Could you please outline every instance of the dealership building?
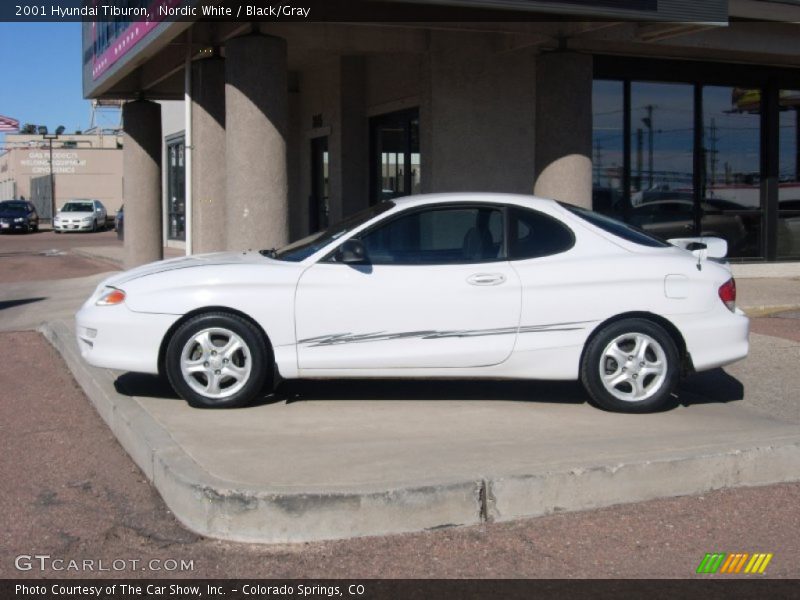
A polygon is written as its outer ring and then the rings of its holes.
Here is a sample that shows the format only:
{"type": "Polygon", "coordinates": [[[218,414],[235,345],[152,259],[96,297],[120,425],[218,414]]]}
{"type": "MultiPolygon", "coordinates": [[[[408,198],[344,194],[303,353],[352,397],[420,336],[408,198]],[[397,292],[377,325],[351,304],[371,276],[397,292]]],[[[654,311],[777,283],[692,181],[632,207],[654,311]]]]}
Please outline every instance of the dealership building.
{"type": "MultiPolygon", "coordinates": [[[[536,194],[608,212],[664,237],[712,234],[728,239],[731,257],[755,274],[776,269],[800,271],[800,24],[800,2],[747,0],[629,0],[541,2],[533,0],[454,0],[445,2],[402,2],[405,19],[362,22],[262,21],[97,22],[84,24],[84,92],[91,99],[124,99],[124,194],[126,213],[126,264],[132,266],[160,258],[166,238],[185,242],[187,253],[278,247],[381,200],[425,192],[485,191],[536,194]],[[165,134],[160,100],[185,100],[182,129],[165,134]]],[[[194,2],[158,0],[150,4],[189,5],[194,2]]],[[[385,10],[390,2],[361,2],[385,10]]]]}

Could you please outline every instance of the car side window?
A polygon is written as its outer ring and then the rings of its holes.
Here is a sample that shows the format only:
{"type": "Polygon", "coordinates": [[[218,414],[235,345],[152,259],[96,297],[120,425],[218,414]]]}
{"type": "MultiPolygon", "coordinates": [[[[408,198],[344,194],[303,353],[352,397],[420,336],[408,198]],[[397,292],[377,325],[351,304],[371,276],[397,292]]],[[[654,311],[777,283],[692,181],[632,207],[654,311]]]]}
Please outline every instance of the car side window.
{"type": "Polygon", "coordinates": [[[521,260],[548,256],[564,252],[572,248],[575,242],[574,234],[568,227],[555,218],[536,211],[514,207],[509,210],[509,260],[521,260]]]}
{"type": "Polygon", "coordinates": [[[374,230],[368,232],[360,237],[372,264],[412,265],[417,264],[455,264],[487,262],[504,260],[503,211],[497,207],[479,206],[430,208],[401,216],[374,230]]]}

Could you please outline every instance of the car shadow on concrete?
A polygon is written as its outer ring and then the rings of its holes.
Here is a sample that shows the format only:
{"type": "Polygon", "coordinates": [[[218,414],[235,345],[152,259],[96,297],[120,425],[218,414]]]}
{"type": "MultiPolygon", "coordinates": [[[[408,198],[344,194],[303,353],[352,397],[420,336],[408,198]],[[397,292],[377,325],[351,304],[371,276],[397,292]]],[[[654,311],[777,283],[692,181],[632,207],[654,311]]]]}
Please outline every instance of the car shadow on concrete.
{"type": "Polygon", "coordinates": [[[127,396],[138,397],[160,398],[168,400],[182,400],[174,391],[165,377],[154,375],[128,372],[121,375],[115,380],[114,385],[115,389],[119,394],[127,396]]]}
{"type": "Polygon", "coordinates": [[[36,297],[32,298],[29,298],[13,300],[0,301],[0,311],[3,310],[15,307],[42,301],[48,299],[45,297],[36,297]]]}
{"type": "MultiPolygon", "coordinates": [[[[590,399],[579,382],[549,381],[445,380],[349,379],[345,380],[301,380],[283,381],[273,393],[261,395],[250,407],[281,402],[356,400],[374,401],[463,400],[491,400],[576,405],[587,403],[590,399]]],[[[686,406],[737,401],[744,399],[744,385],[720,368],[710,371],[693,375],[682,382],[676,394],[677,405],[686,406]]],[[[119,394],[135,397],[157,398],[182,401],[164,377],[137,373],[124,373],[115,380],[114,387],[119,394]]]]}
{"type": "Polygon", "coordinates": [[[721,368],[694,374],[686,378],[679,387],[677,393],[677,399],[679,404],[686,407],[694,405],[740,401],[744,399],[744,385],[737,379],[726,372],[721,368]]]}
{"type": "Polygon", "coordinates": [[[589,399],[578,382],[543,381],[429,380],[387,380],[351,379],[317,381],[310,380],[285,381],[278,388],[275,395],[290,403],[307,400],[410,400],[487,400],[573,404],[583,404],[589,399]]]}

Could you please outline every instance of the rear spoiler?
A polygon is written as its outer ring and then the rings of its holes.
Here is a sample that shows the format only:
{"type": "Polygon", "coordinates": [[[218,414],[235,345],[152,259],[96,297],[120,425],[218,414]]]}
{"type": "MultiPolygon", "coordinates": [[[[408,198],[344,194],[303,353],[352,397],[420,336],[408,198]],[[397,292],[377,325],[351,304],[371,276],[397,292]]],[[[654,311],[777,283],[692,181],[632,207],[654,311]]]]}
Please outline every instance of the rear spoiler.
{"type": "Polygon", "coordinates": [[[695,255],[699,260],[708,259],[722,259],[727,256],[728,248],[728,244],[725,239],[717,237],[693,237],[689,238],[675,238],[667,240],[670,244],[688,251],[695,255]]]}

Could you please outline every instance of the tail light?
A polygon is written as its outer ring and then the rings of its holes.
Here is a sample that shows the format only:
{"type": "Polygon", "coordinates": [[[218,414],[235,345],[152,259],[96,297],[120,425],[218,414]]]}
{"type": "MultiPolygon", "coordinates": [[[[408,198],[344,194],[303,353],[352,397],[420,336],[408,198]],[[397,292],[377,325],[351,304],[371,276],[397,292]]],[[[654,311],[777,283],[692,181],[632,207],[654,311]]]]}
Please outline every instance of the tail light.
{"type": "Polygon", "coordinates": [[[736,284],[734,278],[731,278],[719,288],[718,292],[720,298],[729,310],[733,312],[735,311],[736,297],[736,284]]]}

